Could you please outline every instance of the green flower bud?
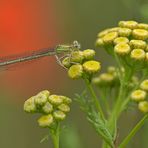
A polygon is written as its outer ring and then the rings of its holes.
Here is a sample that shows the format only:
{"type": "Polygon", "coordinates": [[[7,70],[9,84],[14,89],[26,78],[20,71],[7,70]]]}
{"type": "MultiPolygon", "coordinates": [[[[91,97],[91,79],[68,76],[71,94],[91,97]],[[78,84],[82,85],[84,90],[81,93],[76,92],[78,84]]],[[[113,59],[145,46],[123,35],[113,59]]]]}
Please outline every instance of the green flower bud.
{"type": "Polygon", "coordinates": [[[98,38],[96,41],[96,46],[101,47],[99,46],[104,46],[104,42],[102,38],[98,38]]]}
{"type": "Polygon", "coordinates": [[[54,120],[53,121],[53,116],[50,114],[46,115],[44,115],[39,118],[38,121],[39,126],[44,128],[49,127],[53,124],[54,120]]]}
{"type": "Polygon", "coordinates": [[[112,74],[106,73],[102,73],[100,76],[100,80],[105,83],[110,83],[114,80],[114,76],[112,74]]]}
{"type": "Polygon", "coordinates": [[[120,28],[118,31],[119,36],[124,37],[129,37],[131,35],[132,31],[131,29],[127,28],[120,28]]]}
{"type": "Polygon", "coordinates": [[[84,59],[83,52],[81,51],[75,51],[71,53],[71,62],[80,63],[82,63],[83,59],[84,59]]]}
{"type": "Polygon", "coordinates": [[[148,79],[145,80],[140,84],[140,88],[143,90],[148,91],[148,79]]]}
{"type": "Polygon", "coordinates": [[[118,25],[120,26],[118,27],[123,27],[127,28],[134,29],[137,27],[138,23],[135,21],[120,21],[118,25]]]}
{"type": "Polygon", "coordinates": [[[34,100],[35,104],[40,106],[44,105],[47,101],[47,95],[43,94],[44,93],[40,93],[36,95],[34,100]]]}
{"type": "Polygon", "coordinates": [[[139,89],[134,91],[131,93],[131,99],[137,102],[142,101],[146,98],[147,93],[144,91],[139,89]]]}
{"type": "Polygon", "coordinates": [[[58,108],[59,110],[66,113],[70,111],[70,107],[66,104],[62,103],[64,104],[59,105],[58,108]]]}
{"type": "Polygon", "coordinates": [[[56,95],[51,95],[48,97],[48,101],[53,105],[59,105],[63,103],[63,100],[60,96],[56,95]]]}
{"type": "Polygon", "coordinates": [[[146,113],[148,112],[148,102],[146,101],[141,101],[143,102],[139,102],[138,107],[141,112],[146,113]]]}
{"type": "Polygon", "coordinates": [[[143,29],[148,30],[148,24],[140,23],[137,25],[138,30],[139,29],[143,29]]]}
{"type": "Polygon", "coordinates": [[[83,55],[85,60],[89,60],[93,59],[95,55],[95,51],[92,49],[87,49],[83,51],[83,55]]]}
{"type": "Polygon", "coordinates": [[[133,37],[140,40],[144,40],[148,39],[148,31],[143,29],[134,29],[132,33],[133,37]]]}
{"type": "Polygon", "coordinates": [[[46,96],[47,97],[49,97],[50,93],[48,90],[44,90],[40,92],[36,95],[42,95],[42,94],[46,96]]]}
{"type": "Polygon", "coordinates": [[[128,38],[124,37],[117,37],[114,41],[114,43],[115,45],[121,43],[129,43],[129,42],[128,38]]]}
{"type": "Polygon", "coordinates": [[[35,103],[34,104],[34,99],[35,97],[34,96],[25,101],[24,106],[24,111],[30,113],[36,112],[37,109],[35,103]]]}
{"type": "Polygon", "coordinates": [[[146,42],[142,40],[131,40],[130,42],[130,46],[135,49],[139,48],[137,49],[141,48],[139,49],[145,49],[146,47],[146,42]]]}
{"type": "Polygon", "coordinates": [[[118,37],[118,33],[116,32],[111,32],[107,34],[103,37],[103,40],[105,44],[109,44],[113,43],[114,40],[118,37]]]}
{"type": "Polygon", "coordinates": [[[42,108],[43,112],[47,114],[51,113],[53,110],[53,105],[48,102],[46,102],[46,103],[42,108]]]}
{"type": "Polygon", "coordinates": [[[128,44],[124,43],[120,43],[118,44],[114,47],[114,51],[119,55],[127,55],[131,50],[130,46],[128,44]]]}
{"type": "Polygon", "coordinates": [[[58,96],[62,98],[63,102],[63,103],[68,104],[69,104],[73,101],[71,99],[65,96],[58,96]]]}
{"type": "Polygon", "coordinates": [[[68,72],[68,76],[73,79],[77,79],[82,77],[83,72],[83,68],[82,65],[78,64],[74,65],[73,65],[69,68],[68,72]]]}
{"type": "Polygon", "coordinates": [[[144,50],[142,49],[135,49],[133,50],[132,50],[131,54],[131,58],[135,60],[144,60],[146,55],[144,50]]]}
{"type": "Polygon", "coordinates": [[[63,112],[59,110],[55,111],[54,111],[53,115],[55,119],[61,121],[65,119],[66,118],[66,114],[63,112]]]}
{"type": "Polygon", "coordinates": [[[62,62],[63,66],[67,68],[68,68],[72,65],[70,59],[70,57],[67,57],[63,59],[62,62]]]}
{"type": "Polygon", "coordinates": [[[90,74],[93,74],[99,71],[101,68],[100,62],[91,60],[92,61],[86,61],[83,65],[83,67],[84,71],[90,74]]]}

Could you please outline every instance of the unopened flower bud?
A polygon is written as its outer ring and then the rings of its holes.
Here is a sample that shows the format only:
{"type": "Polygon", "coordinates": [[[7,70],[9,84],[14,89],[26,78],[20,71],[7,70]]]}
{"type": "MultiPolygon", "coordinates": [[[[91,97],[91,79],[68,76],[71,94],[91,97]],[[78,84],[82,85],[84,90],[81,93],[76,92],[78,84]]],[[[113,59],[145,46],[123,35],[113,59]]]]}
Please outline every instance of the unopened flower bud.
{"type": "Polygon", "coordinates": [[[73,101],[68,97],[64,96],[59,96],[62,98],[63,102],[63,103],[68,104],[69,104],[73,101]]]}
{"type": "Polygon", "coordinates": [[[51,113],[53,110],[53,105],[51,103],[47,102],[46,103],[42,108],[43,112],[47,114],[51,113]]]}
{"type": "Polygon", "coordinates": [[[92,49],[87,49],[83,51],[83,55],[85,60],[89,60],[93,59],[95,55],[95,51],[92,49]]]}
{"type": "Polygon", "coordinates": [[[93,74],[99,71],[101,68],[100,62],[91,60],[92,61],[86,61],[83,65],[83,67],[84,71],[90,74],[93,74]]]}
{"type": "Polygon", "coordinates": [[[112,82],[114,80],[114,76],[112,74],[106,73],[102,73],[100,76],[100,80],[103,82],[108,83],[112,82]]]}
{"type": "Polygon", "coordinates": [[[140,88],[143,90],[148,91],[148,79],[145,80],[140,84],[140,88]]]}
{"type": "Polygon", "coordinates": [[[38,121],[39,126],[44,128],[49,127],[51,126],[54,121],[53,118],[54,117],[50,114],[46,115],[44,115],[39,118],[38,121]]]}
{"type": "Polygon", "coordinates": [[[70,111],[70,107],[66,104],[63,103],[59,105],[58,108],[59,110],[66,113],[70,111]]]}
{"type": "Polygon", "coordinates": [[[47,95],[39,93],[39,94],[36,95],[34,100],[36,105],[42,106],[43,105],[47,102],[47,97],[48,99],[47,95]]]}
{"type": "Polygon", "coordinates": [[[116,32],[111,32],[107,34],[103,37],[103,40],[106,45],[107,44],[113,43],[114,40],[118,37],[118,33],[116,32]]]}
{"type": "Polygon", "coordinates": [[[120,28],[118,31],[119,36],[124,37],[129,37],[131,35],[132,31],[131,29],[127,28],[120,28]]]}
{"type": "Polygon", "coordinates": [[[125,43],[121,43],[117,44],[114,48],[114,50],[117,54],[121,55],[125,55],[128,54],[131,50],[131,49],[129,45],[125,43]]]}
{"type": "Polygon", "coordinates": [[[34,104],[34,99],[35,97],[34,96],[25,101],[24,106],[24,111],[30,113],[36,112],[37,109],[35,103],[34,104]]]}
{"type": "Polygon", "coordinates": [[[148,39],[148,31],[143,29],[134,29],[132,33],[132,34],[135,39],[144,40],[148,39]]]}
{"type": "Polygon", "coordinates": [[[135,60],[144,60],[146,55],[144,50],[142,49],[135,49],[133,50],[132,50],[131,54],[131,58],[135,60]]]}
{"type": "Polygon", "coordinates": [[[120,26],[118,27],[123,27],[127,28],[134,29],[137,27],[138,23],[135,21],[120,21],[118,25],[120,26]]]}
{"type": "Polygon", "coordinates": [[[71,53],[71,62],[78,63],[82,63],[83,59],[84,59],[83,52],[81,51],[75,51],[71,53]]]}
{"type": "Polygon", "coordinates": [[[117,37],[114,41],[114,43],[115,45],[121,43],[129,43],[129,42],[128,38],[124,37],[117,37]]]}
{"type": "Polygon", "coordinates": [[[139,102],[138,107],[141,112],[146,113],[148,112],[148,102],[146,101],[141,101],[143,102],[139,102]]]}
{"type": "Polygon", "coordinates": [[[69,68],[71,65],[70,57],[67,57],[63,59],[62,62],[63,66],[67,68],[69,68]]]}
{"type": "Polygon", "coordinates": [[[53,105],[59,105],[64,102],[63,101],[63,100],[60,96],[56,95],[51,95],[48,97],[48,101],[53,105]]]}
{"type": "Polygon", "coordinates": [[[134,91],[131,93],[131,99],[137,102],[139,101],[143,101],[146,97],[147,93],[144,91],[139,89],[134,91]]]}
{"type": "Polygon", "coordinates": [[[65,113],[59,110],[55,111],[54,111],[53,115],[56,120],[60,120],[61,121],[65,119],[66,115],[65,113]]]}
{"type": "Polygon", "coordinates": [[[147,46],[145,41],[141,40],[131,40],[130,42],[130,46],[135,49],[139,48],[137,49],[141,48],[139,49],[145,49],[146,47],[147,46]]]}
{"type": "Polygon", "coordinates": [[[68,72],[68,76],[73,79],[77,79],[82,77],[83,72],[83,68],[82,65],[78,64],[74,65],[73,65],[69,68],[68,72]]]}

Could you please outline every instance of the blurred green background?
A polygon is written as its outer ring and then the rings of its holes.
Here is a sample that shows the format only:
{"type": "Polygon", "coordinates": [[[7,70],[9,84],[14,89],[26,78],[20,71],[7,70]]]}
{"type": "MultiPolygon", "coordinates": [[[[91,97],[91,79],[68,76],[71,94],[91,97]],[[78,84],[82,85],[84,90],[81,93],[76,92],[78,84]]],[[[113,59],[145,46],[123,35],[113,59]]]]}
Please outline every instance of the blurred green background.
{"type": "MultiPolygon", "coordinates": [[[[22,91],[17,85],[17,81],[20,81],[26,77],[21,75],[24,71],[28,71],[33,68],[29,65],[23,69],[17,69],[14,71],[7,71],[0,73],[0,94],[1,92],[0,101],[0,148],[49,148],[53,146],[50,140],[40,144],[39,142],[43,136],[49,132],[45,129],[42,129],[38,127],[36,120],[38,116],[29,115],[23,112],[23,102],[30,96],[42,89],[49,89],[54,93],[66,95],[74,99],[74,93],[80,93],[84,87],[85,87],[81,81],[73,81],[68,79],[66,71],[56,64],[55,59],[51,59],[54,67],[49,67],[48,73],[54,73],[54,74],[47,76],[41,84],[37,81],[43,77],[38,74],[38,68],[34,68],[34,75],[36,75],[36,79],[27,78],[29,83],[27,86],[23,80],[20,84],[20,86],[26,85],[25,86],[22,91]],[[17,76],[16,82],[13,80],[13,76],[17,76]],[[4,75],[10,76],[14,75],[8,79],[4,75]],[[34,85],[29,86],[32,82],[34,85]]],[[[94,48],[94,44],[97,33],[103,29],[110,27],[116,26],[119,20],[136,20],[136,21],[148,23],[148,0],[54,0],[55,20],[57,20],[58,34],[58,38],[62,40],[65,43],[70,43],[74,40],[78,40],[82,44],[82,48],[94,48]]],[[[91,126],[87,121],[84,114],[80,110],[77,103],[73,102],[72,109],[65,123],[66,127],[61,136],[61,148],[99,148],[101,143],[98,137],[91,126]]],[[[141,115],[135,111],[129,111],[125,113],[120,121],[119,127],[121,135],[125,136],[132,126],[137,122],[141,115]]],[[[148,148],[148,143],[147,137],[148,135],[148,121],[129,145],[132,148],[148,148]]],[[[103,70],[109,65],[114,63],[113,59],[108,56],[102,49],[96,49],[97,53],[97,58],[101,61],[103,70]]],[[[41,61],[43,66],[45,64],[41,61]]]]}

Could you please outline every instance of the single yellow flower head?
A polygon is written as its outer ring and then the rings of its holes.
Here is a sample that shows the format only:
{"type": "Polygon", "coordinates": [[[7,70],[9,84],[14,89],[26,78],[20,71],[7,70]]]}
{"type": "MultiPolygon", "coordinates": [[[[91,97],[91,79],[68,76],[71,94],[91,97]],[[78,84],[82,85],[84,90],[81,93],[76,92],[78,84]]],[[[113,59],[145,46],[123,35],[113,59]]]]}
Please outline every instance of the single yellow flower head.
{"type": "Polygon", "coordinates": [[[63,59],[62,62],[63,66],[67,68],[69,68],[72,64],[71,65],[71,61],[70,57],[67,57],[63,59]]]}
{"type": "Polygon", "coordinates": [[[121,43],[129,43],[129,42],[128,38],[124,37],[117,37],[114,41],[114,43],[115,45],[121,43]]]}
{"type": "Polygon", "coordinates": [[[146,113],[148,112],[148,102],[146,101],[141,101],[143,102],[139,102],[138,107],[138,108],[141,112],[146,113]]]}
{"type": "Polygon", "coordinates": [[[106,73],[102,73],[100,76],[100,80],[106,83],[109,83],[113,81],[114,80],[114,76],[112,74],[106,73]]]}
{"type": "Polygon", "coordinates": [[[114,47],[114,51],[119,55],[124,55],[128,54],[131,50],[130,46],[128,44],[124,43],[120,43],[118,44],[114,47]]]}
{"type": "Polygon", "coordinates": [[[145,80],[140,84],[140,88],[143,90],[148,91],[148,79],[145,80]]]}
{"type": "Polygon", "coordinates": [[[109,29],[108,28],[108,33],[111,32],[117,32],[119,29],[119,27],[114,27],[109,29]]]}
{"type": "Polygon", "coordinates": [[[134,29],[137,27],[138,23],[135,21],[120,21],[118,25],[120,26],[118,27],[123,27],[127,28],[134,29]]]}
{"type": "Polygon", "coordinates": [[[101,68],[100,62],[92,60],[90,61],[86,61],[83,65],[83,67],[84,71],[90,74],[93,74],[99,71],[101,68]]]}
{"type": "Polygon", "coordinates": [[[95,51],[92,49],[87,49],[83,51],[83,55],[85,60],[89,60],[93,59],[95,55],[95,51]]]}
{"type": "Polygon", "coordinates": [[[47,94],[43,93],[40,93],[36,95],[34,100],[35,104],[40,106],[44,105],[47,101],[47,97],[48,99],[47,94]]]}
{"type": "Polygon", "coordinates": [[[104,42],[102,38],[98,38],[96,41],[96,46],[101,47],[99,46],[104,46],[104,42]]]}
{"type": "Polygon", "coordinates": [[[109,31],[111,29],[106,29],[98,33],[97,37],[101,38],[105,36],[109,31]]]}
{"type": "Polygon", "coordinates": [[[81,51],[75,51],[71,53],[71,62],[80,63],[82,63],[83,59],[84,59],[83,52],[81,51]]]}
{"type": "Polygon", "coordinates": [[[134,29],[132,33],[132,34],[135,39],[144,40],[148,39],[148,31],[143,29],[134,29]]]}
{"type": "Polygon", "coordinates": [[[73,101],[68,97],[64,96],[58,96],[62,98],[63,102],[63,103],[68,104],[69,104],[73,101]]]}
{"type": "Polygon", "coordinates": [[[146,55],[144,50],[142,49],[134,49],[133,51],[132,49],[131,55],[130,55],[132,59],[137,60],[144,60],[146,55]]]}
{"type": "Polygon", "coordinates": [[[70,111],[70,107],[66,104],[62,103],[62,104],[58,106],[58,109],[61,111],[66,113],[70,111]]]}
{"type": "Polygon", "coordinates": [[[135,101],[143,101],[146,97],[147,93],[144,91],[139,89],[134,91],[131,93],[131,99],[135,101]]]}
{"type": "Polygon", "coordinates": [[[74,65],[73,65],[69,68],[68,72],[68,76],[73,79],[77,79],[82,77],[83,72],[83,68],[82,65],[78,64],[74,65]]]}
{"type": "Polygon", "coordinates": [[[131,35],[132,31],[131,29],[127,28],[120,28],[118,31],[119,36],[124,37],[129,37],[131,35]]]}
{"type": "Polygon", "coordinates": [[[135,49],[137,48],[144,49],[145,49],[147,45],[145,41],[141,40],[131,40],[130,42],[130,46],[135,49]]]}
{"type": "Polygon", "coordinates": [[[47,114],[51,113],[53,110],[53,105],[51,103],[47,102],[46,103],[42,108],[42,111],[47,114]]]}
{"type": "Polygon", "coordinates": [[[138,30],[139,29],[143,29],[148,30],[148,24],[140,23],[137,25],[138,30]]]}
{"type": "Polygon", "coordinates": [[[56,95],[51,95],[48,97],[48,101],[53,105],[59,105],[63,103],[63,100],[60,96],[56,95]]]}
{"type": "Polygon", "coordinates": [[[36,112],[37,109],[35,103],[34,104],[34,99],[35,97],[34,96],[25,101],[24,106],[24,111],[29,113],[36,112]]]}
{"type": "Polygon", "coordinates": [[[61,121],[65,119],[66,118],[66,114],[63,112],[59,110],[55,111],[54,111],[53,115],[55,119],[59,121],[60,120],[61,121]]]}
{"type": "Polygon", "coordinates": [[[50,114],[46,115],[44,115],[39,118],[38,121],[39,126],[44,128],[49,127],[51,126],[54,121],[53,118],[54,117],[50,114]]]}
{"type": "Polygon", "coordinates": [[[109,44],[113,42],[118,36],[118,33],[116,32],[111,32],[107,34],[103,37],[103,39],[104,43],[109,44]]]}

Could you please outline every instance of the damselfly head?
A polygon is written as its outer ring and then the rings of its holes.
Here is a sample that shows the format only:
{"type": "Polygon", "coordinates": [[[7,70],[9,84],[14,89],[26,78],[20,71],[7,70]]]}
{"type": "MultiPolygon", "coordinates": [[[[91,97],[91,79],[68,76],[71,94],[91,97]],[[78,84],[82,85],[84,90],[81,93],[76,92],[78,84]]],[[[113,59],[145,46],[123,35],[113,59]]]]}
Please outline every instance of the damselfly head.
{"type": "Polygon", "coordinates": [[[75,40],[74,42],[73,40],[73,48],[80,49],[81,47],[80,43],[79,42],[75,40]]]}

